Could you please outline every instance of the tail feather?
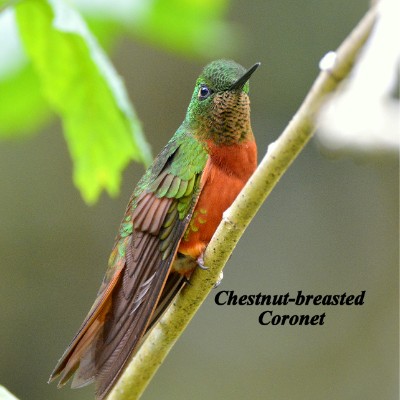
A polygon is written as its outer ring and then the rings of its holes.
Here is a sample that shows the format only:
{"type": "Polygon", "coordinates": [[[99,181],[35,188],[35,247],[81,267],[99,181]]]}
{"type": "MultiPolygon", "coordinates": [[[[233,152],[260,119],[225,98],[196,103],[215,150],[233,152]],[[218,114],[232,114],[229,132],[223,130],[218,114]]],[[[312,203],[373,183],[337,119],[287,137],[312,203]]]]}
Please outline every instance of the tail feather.
{"type": "Polygon", "coordinates": [[[58,386],[60,387],[66,384],[71,377],[76,372],[74,379],[71,386],[74,388],[82,387],[94,381],[95,375],[95,370],[94,355],[98,336],[101,332],[103,324],[102,321],[103,313],[92,322],[83,335],[76,344],[66,361],[66,363],[63,369],[58,386]]]}
{"type": "Polygon", "coordinates": [[[110,282],[100,289],[100,294],[78,332],[56,366],[49,379],[49,383],[61,376],[58,387],[62,387],[71,377],[78,368],[82,366],[78,373],[81,378],[77,379],[76,387],[85,385],[93,381],[91,374],[92,367],[94,370],[95,364],[92,355],[94,353],[98,336],[102,330],[102,326],[105,318],[110,309],[111,303],[110,295],[119,277],[122,268],[117,268],[110,282]],[[81,363],[81,358],[85,361],[81,363]]]}

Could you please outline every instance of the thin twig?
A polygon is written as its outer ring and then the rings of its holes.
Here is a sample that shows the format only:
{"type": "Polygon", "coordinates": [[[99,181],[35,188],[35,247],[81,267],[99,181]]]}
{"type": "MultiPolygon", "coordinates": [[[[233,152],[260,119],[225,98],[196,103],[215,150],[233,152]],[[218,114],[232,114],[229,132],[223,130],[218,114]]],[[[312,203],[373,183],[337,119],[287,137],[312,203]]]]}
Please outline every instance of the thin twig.
{"type": "Polygon", "coordinates": [[[214,286],[226,262],[233,251],[238,241],[263,202],[278,182],[281,177],[310,139],[315,131],[317,124],[317,115],[327,98],[350,72],[360,51],[370,34],[377,16],[377,10],[374,6],[364,17],[342,44],[334,55],[332,65],[322,70],[297,113],[277,141],[270,145],[267,153],[251,178],[230,208],[224,214],[223,219],[207,248],[204,258],[205,265],[209,267],[209,271],[197,270],[191,277],[191,285],[184,288],[148,336],[111,393],[107,400],[133,400],[138,399],[176,341],[214,286]]]}

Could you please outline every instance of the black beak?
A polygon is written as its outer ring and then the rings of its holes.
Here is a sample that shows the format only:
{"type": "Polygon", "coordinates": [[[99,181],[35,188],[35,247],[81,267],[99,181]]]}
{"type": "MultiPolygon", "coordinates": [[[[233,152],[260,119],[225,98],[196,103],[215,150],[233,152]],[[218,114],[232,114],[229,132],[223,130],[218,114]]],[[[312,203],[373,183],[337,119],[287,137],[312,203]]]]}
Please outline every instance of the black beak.
{"type": "Polygon", "coordinates": [[[235,82],[230,86],[229,90],[238,90],[242,89],[251,76],[255,71],[261,64],[260,62],[259,62],[255,64],[248,70],[235,82]]]}

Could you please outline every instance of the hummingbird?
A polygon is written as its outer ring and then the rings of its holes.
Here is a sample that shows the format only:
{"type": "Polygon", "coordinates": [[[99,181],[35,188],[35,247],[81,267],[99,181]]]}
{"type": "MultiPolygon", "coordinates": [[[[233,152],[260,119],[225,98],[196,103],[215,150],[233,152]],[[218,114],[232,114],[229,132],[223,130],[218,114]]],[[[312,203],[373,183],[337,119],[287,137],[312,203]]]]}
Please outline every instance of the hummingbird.
{"type": "Polygon", "coordinates": [[[249,78],[261,63],[257,63],[247,70],[232,60],[216,60],[205,67],[196,82],[194,90],[184,121],[139,181],[130,199],[118,232],[105,275],[94,303],[77,333],[56,366],[50,377],[49,382],[59,377],[58,387],[62,386],[74,375],[71,387],[76,388],[95,382],[95,400],[104,400],[124,370],[130,357],[139,348],[145,337],[184,285],[188,283],[193,270],[198,267],[206,269],[202,260],[203,254],[222,218],[223,212],[230,206],[257,166],[257,148],[250,121],[249,78]]]}

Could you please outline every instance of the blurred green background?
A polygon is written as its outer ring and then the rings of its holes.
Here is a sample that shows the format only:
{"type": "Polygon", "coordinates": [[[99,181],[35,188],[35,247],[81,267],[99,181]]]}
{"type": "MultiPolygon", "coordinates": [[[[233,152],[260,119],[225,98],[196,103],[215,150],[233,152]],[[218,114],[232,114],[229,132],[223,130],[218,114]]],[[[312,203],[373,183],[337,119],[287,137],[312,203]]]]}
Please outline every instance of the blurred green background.
{"type": "MultiPolygon", "coordinates": [[[[144,399],[397,399],[398,392],[398,157],[390,156],[348,158],[323,156],[315,143],[311,142],[282,179],[243,237],[227,266],[221,286],[212,293],[172,351],[144,394],[144,399]],[[365,303],[362,307],[221,307],[214,304],[214,296],[220,290],[234,290],[241,294],[303,292],[316,295],[366,292],[365,303]],[[268,308],[280,314],[326,313],[324,326],[286,327],[259,326],[258,315],[268,308]]],[[[39,135],[15,141],[0,142],[0,300],[0,382],[21,399],[92,399],[92,387],[73,391],[46,384],[49,374],[82,321],[93,301],[104,272],[115,234],[132,189],[143,172],[142,166],[131,164],[125,172],[120,196],[113,200],[104,194],[95,206],[87,207],[71,181],[72,167],[59,124],[56,120],[39,135]]],[[[291,118],[318,73],[318,61],[329,50],[335,49],[363,15],[368,6],[367,0],[338,0],[259,1],[231,1],[226,19],[235,24],[240,42],[234,58],[247,68],[259,60],[263,65],[251,79],[252,120],[261,158],[291,118]]],[[[183,57],[128,38],[117,43],[110,58],[124,79],[154,153],[158,153],[183,120],[195,79],[208,59],[183,57]]]]}

